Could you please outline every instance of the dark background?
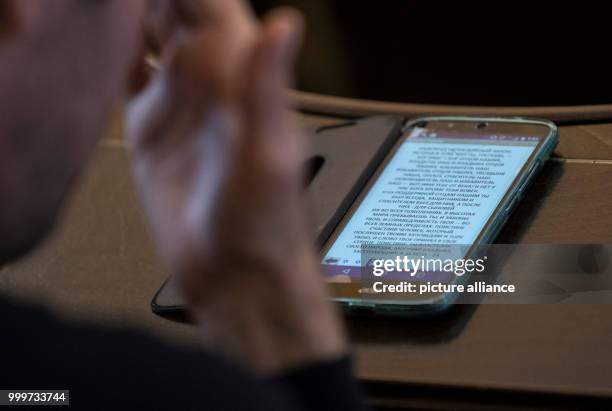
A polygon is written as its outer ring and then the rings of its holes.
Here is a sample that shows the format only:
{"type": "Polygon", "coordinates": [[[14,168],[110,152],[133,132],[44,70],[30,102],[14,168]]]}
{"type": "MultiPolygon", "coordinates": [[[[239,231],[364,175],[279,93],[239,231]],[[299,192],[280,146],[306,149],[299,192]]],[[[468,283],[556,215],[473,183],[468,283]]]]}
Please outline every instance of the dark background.
{"type": "Polygon", "coordinates": [[[400,102],[470,105],[514,105],[519,106],[592,104],[612,102],[612,66],[609,55],[612,50],[611,15],[605,2],[547,1],[464,1],[404,0],[351,1],[344,0],[254,0],[256,11],[261,14],[275,5],[293,5],[305,12],[308,25],[308,36],[299,66],[298,86],[301,90],[341,96],[400,102]]]}

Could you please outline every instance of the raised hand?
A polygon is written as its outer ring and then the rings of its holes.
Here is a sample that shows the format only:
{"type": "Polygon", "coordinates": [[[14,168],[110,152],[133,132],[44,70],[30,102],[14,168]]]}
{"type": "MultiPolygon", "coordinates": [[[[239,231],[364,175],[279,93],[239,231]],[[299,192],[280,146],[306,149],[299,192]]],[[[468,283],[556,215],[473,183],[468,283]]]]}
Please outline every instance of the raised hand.
{"type": "Polygon", "coordinates": [[[129,105],[128,132],[137,183],[163,260],[170,271],[179,276],[185,293],[209,343],[260,372],[272,372],[309,362],[335,358],[346,353],[346,344],[335,309],[330,305],[304,221],[301,166],[303,158],[300,132],[287,108],[285,89],[290,85],[293,62],[301,37],[301,17],[292,10],[278,10],[269,15],[261,25],[255,20],[240,0],[192,2],[174,15],[179,17],[163,37],[162,69],[129,105]],[[186,13],[192,17],[181,20],[180,15],[186,13]]]}

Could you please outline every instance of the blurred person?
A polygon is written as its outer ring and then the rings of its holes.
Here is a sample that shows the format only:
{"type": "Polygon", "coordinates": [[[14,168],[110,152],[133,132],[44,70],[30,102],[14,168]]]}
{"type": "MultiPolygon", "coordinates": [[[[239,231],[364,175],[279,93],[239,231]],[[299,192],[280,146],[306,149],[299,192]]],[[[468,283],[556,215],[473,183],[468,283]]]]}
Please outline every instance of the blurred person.
{"type": "Polygon", "coordinates": [[[274,10],[260,24],[240,0],[0,0],[0,235],[0,263],[8,263],[27,254],[48,235],[76,178],[82,173],[114,110],[125,103],[128,145],[140,194],[165,268],[177,274],[203,336],[202,351],[171,346],[136,331],[105,329],[63,321],[40,308],[0,299],[0,389],[71,389],[71,405],[82,408],[139,407],[162,409],[305,410],[309,409],[358,410],[364,407],[360,389],[351,376],[351,360],[339,317],[328,298],[302,214],[301,134],[287,106],[284,90],[290,85],[293,62],[301,39],[301,17],[291,9],[274,10]],[[149,73],[143,63],[144,43],[156,46],[163,66],[155,73],[149,73]]]}

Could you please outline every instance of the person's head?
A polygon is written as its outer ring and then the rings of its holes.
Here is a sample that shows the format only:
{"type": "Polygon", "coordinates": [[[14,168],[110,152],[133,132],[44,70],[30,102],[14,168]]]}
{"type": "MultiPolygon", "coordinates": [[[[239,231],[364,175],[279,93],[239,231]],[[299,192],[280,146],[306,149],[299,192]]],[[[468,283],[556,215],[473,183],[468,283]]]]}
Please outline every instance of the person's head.
{"type": "Polygon", "coordinates": [[[140,23],[146,0],[0,0],[0,262],[16,257],[30,250],[49,230],[72,183],[82,170],[100,137],[104,134],[110,114],[121,102],[129,75],[136,62],[142,43],[140,23]]]}

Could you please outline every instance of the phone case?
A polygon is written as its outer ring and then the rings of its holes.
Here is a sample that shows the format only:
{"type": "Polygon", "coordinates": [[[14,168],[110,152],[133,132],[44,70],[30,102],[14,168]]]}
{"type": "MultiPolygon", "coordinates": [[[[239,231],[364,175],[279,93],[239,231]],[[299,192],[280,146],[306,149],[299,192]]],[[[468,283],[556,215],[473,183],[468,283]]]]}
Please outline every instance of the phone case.
{"type": "MultiPolygon", "coordinates": [[[[548,120],[519,118],[495,117],[435,116],[412,119],[405,124],[401,134],[419,122],[438,121],[458,122],[462,121],[479,122],[498,122],[542,124],[548,127],[550,131],[545,141],[534,154],[534,160],[528,168],[521,170],[517,177],[519,180],[514,189],[508,192],[499,204],[497,212],[491,218],[489,227],[478,245],[492,244],[503,228],[512,212],[551,155],[558,144],[559,138],[558,130],[555,124],[548,120]]],[[[448,310],[455,301],[454,296],[444,295],[425,304],[414,305],[410,304],[391,304],[377,303],[360,299],[356,299],[340,301],[343,311],[349,314],[374,314],[395,317],[395,316],[406,317],[434,315],[448,310]]],[[[464,276],[461,281],[466,281],[470,276],[464,276]]]]}
{"type": "MultiPolygon", "coordinates": [[[[427,117],[407,121],[400,116],[378,116],[321,127],[309,133],[310,147],[310,155],[305,163],[309,175],[307,191],[308,202],[311,206],[311,217],[313,234],[318,246],[322,246],[343,217],[393,145],[402,136],[403,131],[415,123],[435,119],[427,117]]],[[[438,120],[463,121],[500,121],[522,123],[540,123],[550,127],[551,133],[547,141],[536,154],[536,159],[531,168],[522,172],[516,189],[508,194],[501,203],[501,211],[497,213],[483,241],[492,242],[498,235],[514,208],[558,144],[558,131],[554,124],[546,120],[515,118],[467,117],[434,117],[438,120]]],[[[425,306],[372,304],[362,301],[340,302],[344,311],[353,314],[359,314],[363,308],[373,313],[388,316],[419,316],[443,312],[451,306],[454,301],[442,299],[425,306]]],[[[151,305],[154,312],[160,314],[181,314],[185,309],[185,301],[181,295],[172,275],[162,286],[154,296],[151,305]]]]}
{"type": "MultiPolygon", "coordinates": [[[[348,121],[318,128],[307,133],[310,146],[310,154],[306,162],[307,173],[309,182],[307,188],[307,200],[310,206],[310,218],[313,229],[313,236],[320,247],[347,211],[363,187],[399,136],[405,119],[399,116],[377,116],[364,119],[348,121]]],[[[185,302],[172,275],[162,286],[154,296],[151,305],[153,312],[161,314],[178,314],[185,310],[185,302]]]]}

